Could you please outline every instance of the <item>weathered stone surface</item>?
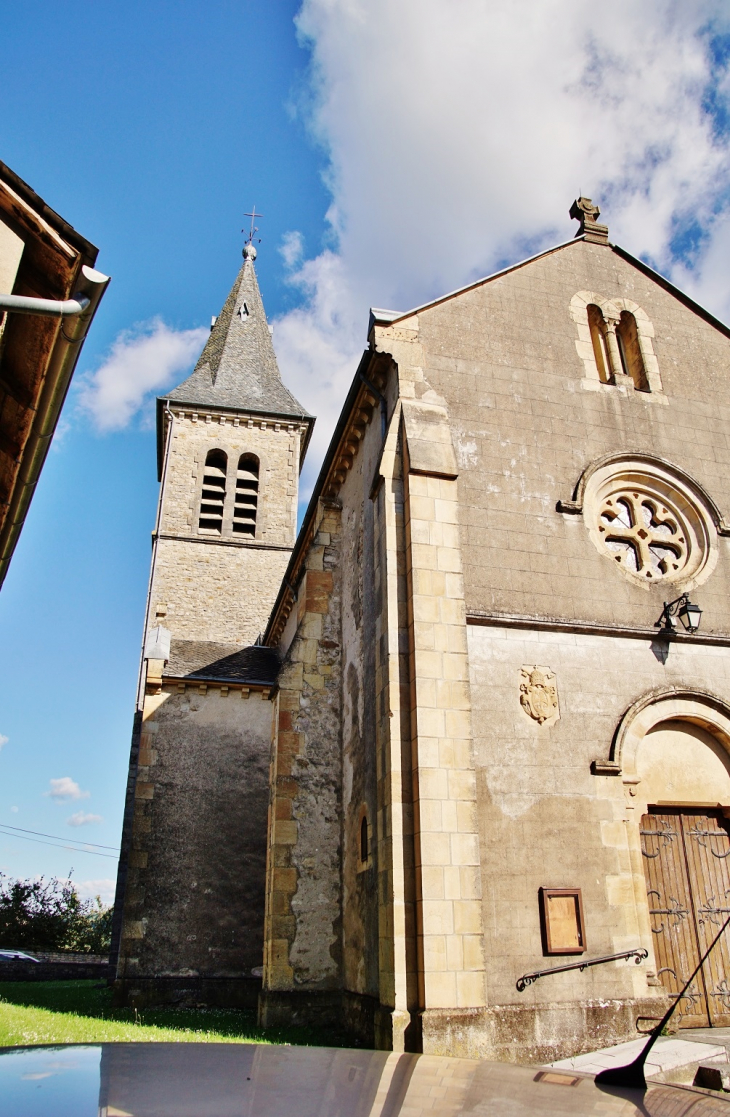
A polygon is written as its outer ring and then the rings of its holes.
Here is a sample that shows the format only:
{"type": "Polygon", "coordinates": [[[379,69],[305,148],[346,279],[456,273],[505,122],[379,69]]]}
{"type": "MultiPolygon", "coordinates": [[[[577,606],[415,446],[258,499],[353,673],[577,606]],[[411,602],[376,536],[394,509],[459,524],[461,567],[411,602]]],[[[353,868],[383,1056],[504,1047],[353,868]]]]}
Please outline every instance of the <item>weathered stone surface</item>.
{"type": "Polygon", "coordinates": [[[266,848],[266,811],[272,702],[254,693],[245,703],[210,686],[204,696],[193,686],[182,692],[167,686],[154,702],[148,698],[140,755],[150,763],[139,768],[119,977],[129,988],[142,986],[139,979],[211,977],[253,978],[251,970],[261,966],[266,848]]]}
{"type": "MultiPolygon", "coordinates": [[[[337,958],[327,978],[342,994],[331,1010],[360,1038],[387,1046],[522,1061],[542,1061],[635,1036],[635,1017],[661,1015],[667,998],[656,968],[639,837],[640,815],[656,803],[730,801],[730,701],[727,710],[730,578],[724,520],[730,501],[723,423],[730,414],[729,336],[618,251],[594,240],[572,244],[394,321],[374,318],[370,369],[389,404],[386,440],[372,418],[353,440],[347,420],[320,491],[336,495],[342,507],[334,591],[311,578],[323,555],[314,529],[300,543],[296,605],[278,627],[296,690],[274,746],[295,796],[301,779],[290,767],[303,754],[300,698],[334,709],[317,672],[326,643],[338,645],[342,707],[328,724],[341,749],[330,764],[328,792],[341,813],[341,895],[326,890],[327,918],[306,924],[307,957],[337,958]],[[712,615],[705,642],[665,644],[653,638],[664,600],[682,590],[681,576],[663,583],[661,565],[643,582],[593,538],[607,507],[578,485],[585,470],[600,460],[610,476],[609,454],[647,458],[684,481],[681,499],[705,501],[694,543],[710,549],[697,590],[712,615]],[[644,945],[650,954],[645,965],[615,963],[553,975],[517,993],[518,976],[546,966],[538,900],[540,887],[581,888],[589,957],[644,945]],[[630,359],[645,362],[642,377],[614,369],[611,384],[598,376],[586,309],[594,301],[613,329],[611,361],[621,362],[615,331],[625,312],[637,323],[630,359]],[[372,841],[361,858],[362,825],[372,841]],[[329,904],[341,905],[337,933],[329,904]]],[[[267,940],[279,1011],[306,1011],[306,995],[317,988],[292,945],[305,928],[291,898],[319,880],[320,865],[301,856],[302,826],[291,828],[292,810],[275,807],[287,821],[271,862],[286,868],[287,899],[270,894],[267,940]]],[[[661,542],[655,519],[645,557],[661,542]]],[[[351,415],[366,396],[350,393],[351,415]]]]}
{"type": "Polygon", "coordinates": [[[138,759],[133,748],[117,902],[118,998],[133,1003],[213,1001],[220,1004],[256,1004],[262,968],[269,767],[278,658],[274,650],[251,647],[264,629],[295,539],[299,467],[311,422],[281,383],[251,261],[246,262],[193,376],[170,395],[159,415],[163,465],[159,526],[154,545],[147,628],[160,623],[172,633],[170,660],[145,662],[139,703],[141,722],[138,759]],[[222,514],[218,532],[201,524],[204,466],[211,451],[218,461],[222,514]],[[251,499],[251,477],[257,477],[255,522],[249,522],[250,535],[235,531],[238,500],[251,499]],[[238,471],[242,455],[255,456],[258,472],[238,471]]]}

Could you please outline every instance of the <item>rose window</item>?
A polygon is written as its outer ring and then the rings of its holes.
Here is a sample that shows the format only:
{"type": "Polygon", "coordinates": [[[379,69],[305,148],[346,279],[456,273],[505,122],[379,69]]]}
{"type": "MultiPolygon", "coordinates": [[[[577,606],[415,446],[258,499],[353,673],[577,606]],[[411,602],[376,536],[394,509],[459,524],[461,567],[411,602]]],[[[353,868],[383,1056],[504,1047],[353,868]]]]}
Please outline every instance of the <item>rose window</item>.
{"type": "Polygon", "coordinates": [[[703,492],[685,474],[656,459],[633,457],[627,454],[625,458],[606,462],[591,473],[585,488],[583,511],[590,536],[600,552],[631,581],[646,586],[660,582],[679,582],[687,589],[706,580],[717,561],[717,536],[712,511],[703,492]]]}
{"type": "Polygon", "coordinates": [[[624,568],[649,580],[656,580],[679,573],[686,564],[688,555],[688,530],[677,513],[662,502],[643,492],[633,491],[619,493],[604,500],[600,509],[598,530],[606,547],[624,568]]]}

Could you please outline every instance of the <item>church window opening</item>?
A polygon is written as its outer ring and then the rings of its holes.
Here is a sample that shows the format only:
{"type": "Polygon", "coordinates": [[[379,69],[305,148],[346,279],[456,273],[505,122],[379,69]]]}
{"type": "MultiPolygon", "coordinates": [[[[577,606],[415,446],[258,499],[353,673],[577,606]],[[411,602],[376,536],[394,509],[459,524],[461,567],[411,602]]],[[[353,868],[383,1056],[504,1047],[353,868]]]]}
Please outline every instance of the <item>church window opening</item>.
{"type": "Polygon", "coordinates": [[[215,449],[208,452],[205,463],[201,499],[199,521],[199,530],[221,534],[223,522],[223,514],[226,492],[227,455],[222,451],[215,449]]]}
{"type": "Polygon", "coordinates": [[[583,508],[587,526],[596,547],[630,580],[644,585],[659,582],[681,582],[686,590],[705,580],[711,572],[717,559],[716,536],[712,510],[703,494],[687,476],[662,461],[625,455],[617,462],[608,461],[593,472],[586,485],[583,508]]]}
{"type": "Polygon", "coordinates": [[[259,487],[259,460],[255,455],[245,454],[240,457],[237,472],[235,498],[232,527],[233,533],[255,537],[259,487]]]}
{"type": "Polygon", "coordinates": [[[369,856],[369,841],[367,815],[363,815],[360,828],[360,861],[363,863],[367,863],[369,856]]]}
{"type": "Polygon", "coordinates": [[[578,291],[571,300],[570,314],[577,327],[576,347],[584,368],[583,386],[592,390],[601,387],[618,387],[623,395],[630,387],[643,393],[663,393],[661,376],[653,346],[654,328],[647,314],[638,304],[624,297],[608,298],[596,291],[578,291]]]}
{"type": "Polygon", "coordinates": [[[619,351],[624,373],[632,378],[636,390],[648,392],[649,388],[640,347],[636,321],[634,315],[624,310],[621,314],[616,330],[619,351]]]}
{"type": "Polygon", "coordinates": [[[611,370],[606,338],[606,324],[600,308],[596,304],[592,304],[587,307],[588,320],[596,365],[600,382],[607,384],[612,381],[611,370]]]}

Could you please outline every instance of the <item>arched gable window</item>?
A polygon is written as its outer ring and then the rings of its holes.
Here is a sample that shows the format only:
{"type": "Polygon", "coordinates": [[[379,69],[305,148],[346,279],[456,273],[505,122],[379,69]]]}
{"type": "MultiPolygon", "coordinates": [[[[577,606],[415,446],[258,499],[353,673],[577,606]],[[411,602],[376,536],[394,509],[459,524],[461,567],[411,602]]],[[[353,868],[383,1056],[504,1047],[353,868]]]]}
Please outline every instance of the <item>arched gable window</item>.
{"type": "Polygon", "coordinates": [[[596,365],[601,383],[609,384],[612,380],[611,367],[606,338],[606,324],[601,309],[595,304],[590,304],[587,308],[588,320],[596,365]]]}
{"type": "Polygon", "coordinates": [[[583,386],[594,391],[599,385],[618,387],[624,393],[630,384],[636,391],[657,394],[657,402],[667,402],[664,396],[660,371],[653,347],[654,327],[647,314],[638,304],[627,298],[617,297],[610,299],[599,293],[585,290],[577,292],[571,299],[570,314],[577,327],[576,347],[585,371],[583,386]]]}
{"type": "Polygon", "coordinates": [[[258,500],[260,460],[253,454],[244,454],[239,459],[237,472],[235,498],[232,527],[233,532],[251,537],[255,537],[258,500]]]}
{"type": "Polygon", "coordinates": [[[215,449],[208,452],[206,459],[204,470],[199,519],[199,530],[221,534],[223,522],[223,514],[226,492],[227,455],[221,450],[215,449]]]}
{"type": "Polygon", "coordinates": [[[636,390],[649,391],[649,386],[640,347],[636,319],[633,314],[623,309],[616,329],[616,333],[620,355],[624,373],[632,378],[636,390]]]}

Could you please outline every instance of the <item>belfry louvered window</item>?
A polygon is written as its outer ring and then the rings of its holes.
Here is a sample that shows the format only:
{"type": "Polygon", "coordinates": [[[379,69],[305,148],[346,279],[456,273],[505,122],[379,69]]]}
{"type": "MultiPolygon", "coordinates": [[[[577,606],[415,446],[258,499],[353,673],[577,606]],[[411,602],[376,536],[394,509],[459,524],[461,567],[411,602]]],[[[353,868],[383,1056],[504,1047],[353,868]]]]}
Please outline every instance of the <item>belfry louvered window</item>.
{"type": "Polygon", "coordinates": [[[234,533],[246,535],[251,537],[255,536],[258,501],[259,479],[259,460],[255,455],[245,454],[240,457],[237,472],[235,498],[232,527],[234,533]]]}
{"type": "Polygon", "coordinates": [[[205,463],[201,499],[199,521],[199,530],[221,534],[223,523],[223,515],[226,492],[227,455],[222,451],[216,449],[208,452],[205,463]]]}

